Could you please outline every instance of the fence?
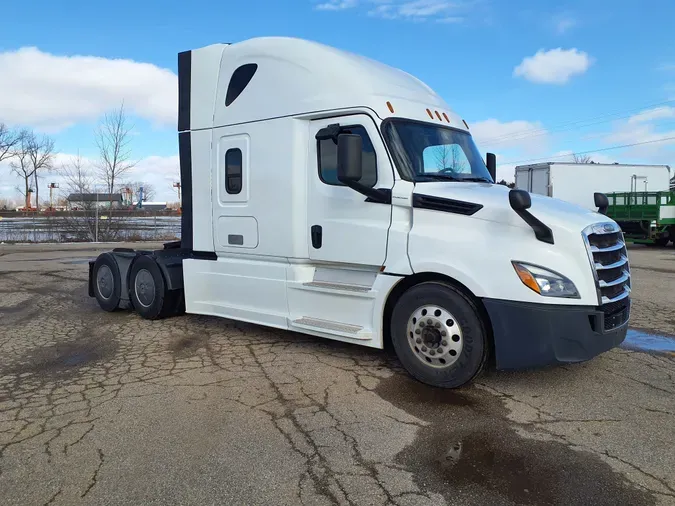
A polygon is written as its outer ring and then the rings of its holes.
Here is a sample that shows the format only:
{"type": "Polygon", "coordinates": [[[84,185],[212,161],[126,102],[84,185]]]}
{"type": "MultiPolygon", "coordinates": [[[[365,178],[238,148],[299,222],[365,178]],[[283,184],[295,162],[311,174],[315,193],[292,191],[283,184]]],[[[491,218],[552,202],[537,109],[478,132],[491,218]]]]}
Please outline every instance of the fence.
{"type": "Polygon", "coordinates": [[[0,218],[0,242],[53,242],[156,241],[180,240],[180,215],[170,211],[146,211],[142,212],[117,210],[112,213],[104,211],[99,214],[94,212],[46,213],[4,213],[0,218]]]}

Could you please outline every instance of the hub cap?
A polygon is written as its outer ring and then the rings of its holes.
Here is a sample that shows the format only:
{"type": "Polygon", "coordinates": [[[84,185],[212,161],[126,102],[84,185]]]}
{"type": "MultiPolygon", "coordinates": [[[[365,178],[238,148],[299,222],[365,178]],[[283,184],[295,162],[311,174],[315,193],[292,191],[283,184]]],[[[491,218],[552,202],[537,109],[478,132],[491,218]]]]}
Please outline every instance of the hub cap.
{"type": "Polygon", "coordinates": [[[407,326],[407,334],[409,345],[419,360],[428,366],[436,368],[448,368],[459,358],[463,345],[463,339],[461,330],[452,314],[440,307],[433,305],[419,307],[409,318],[407,326]]]}
{"type": "Polygon", "coordinates": [[[96,278],[97,286],[99,293],[104,299],[108,300],[112,296],[114,287],[113,276],[110,268],[106,265],[102,265],[98,270],[96,278]]]}
{"type": "Polygon", "coordinates": [[[155,287],[154,280],[151,273],[145,269],[140,269],[135,278],[134,287],[136,296],[140,303],[145,307],[150,307],[155,298],[155,287]]]}

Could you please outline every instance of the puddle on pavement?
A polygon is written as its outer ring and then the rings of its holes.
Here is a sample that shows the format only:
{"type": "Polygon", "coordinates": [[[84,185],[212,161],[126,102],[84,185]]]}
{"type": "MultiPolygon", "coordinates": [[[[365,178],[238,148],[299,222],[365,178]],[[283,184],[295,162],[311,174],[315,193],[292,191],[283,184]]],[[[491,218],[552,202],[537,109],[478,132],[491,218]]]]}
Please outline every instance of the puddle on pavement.
{"type": "Polygon", "coordinates": [[[675,337],[654,334],[635,329],[629,329],[626,338],[620,346],[623,348],[651,353],[655,353],[675,355],[675,337]]]}
{"type": "Polygon", "coordinates": [[[18,375],[26,373],[42,378],[47,377],[61,378],[76,374],[79,368],[86,365],[90,365],[109,358],[115,354],[117,347],[116,341],[109,335],[97,335],[95,336],[85,336],[73,341],[66,341],[34,349],[29,352],[4,368],[0,369],[0,375],[18,375]]]}
{"type": "Polygon", "coordinates": [[[445,497],[449,504],[471,503],[496,505],[503,504],[548,505],[577,504],[610,505],[624,504],[639,505],[655,504],[654,498],[649,494],[632,486],[618,473],[594,454],[572,450],[563,443],[552,441],[539,441],[519,436],[514,429],[515,424],[506,419],[507,411],[498,398],[486,392],[471,388],[458,391],[447,391],[435,389],[398,374],[381,382],[374,392],[400,409],[430,424],[426,427],[419,428],[417,440],[397,455],[396,462],[414,474],[415,482],[422,491],[438,493],[445,497]]]}

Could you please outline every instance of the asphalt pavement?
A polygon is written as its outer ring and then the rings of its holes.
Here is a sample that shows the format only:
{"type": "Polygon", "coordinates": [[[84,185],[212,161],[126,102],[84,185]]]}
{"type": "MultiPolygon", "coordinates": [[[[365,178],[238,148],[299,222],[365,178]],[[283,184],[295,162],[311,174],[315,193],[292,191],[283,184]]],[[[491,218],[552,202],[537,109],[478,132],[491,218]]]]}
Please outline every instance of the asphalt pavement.
{"type": "MultiPolygon", "coordinates": [[[[150,323],[129,312],[106,313],[86,294],[87,261],[111,245],[0,245],[0,502],[4,505],[82,504],[361,505],[632,505],[675,504],[675,353],[617,348],[583,364],[519,372],[486,372],[473,386],[455,391],[433,389],[410,379],[390,351],[380,351],[216,318],[188,315],[150,323]]],[[[675,332],[675,248],[631,248],[634,294],[632,327],[671,339],[675,332]]]]}

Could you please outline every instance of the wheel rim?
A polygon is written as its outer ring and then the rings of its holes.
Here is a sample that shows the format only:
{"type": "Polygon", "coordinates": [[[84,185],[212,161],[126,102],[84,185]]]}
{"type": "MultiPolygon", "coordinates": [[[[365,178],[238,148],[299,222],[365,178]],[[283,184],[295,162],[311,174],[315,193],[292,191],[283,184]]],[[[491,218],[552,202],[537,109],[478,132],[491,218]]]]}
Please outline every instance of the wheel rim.
{"type": "Polygon", "coordinates": [[[102,298],[107,300],[111,298],[113,293],[114,287],[114,282],[112,272],[110,268],[106,265],[101,265],[98,270],[96,277],[97,288],[99,293],[102,298]]]}
{"type": "Polygon", "coordinates": [[[453,315],[443,308],[433,305],[426,305],[417,309],[409,318],[407,326],[407,340],[416,357],[427,366],[441,369],[450,367],[456,362],[460,355],[463,347],[463,337],[462,332],[453,315]]]}
{"type": "Polygon", "coordinates": [[[141,304],[146,308],[151,306],[155,298],[155,285],[153,276],[147,269],[140,269],[135,277],[134,286],[136,297],[141,304]]]}

